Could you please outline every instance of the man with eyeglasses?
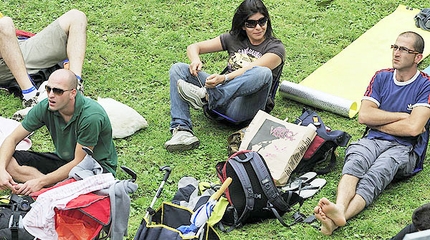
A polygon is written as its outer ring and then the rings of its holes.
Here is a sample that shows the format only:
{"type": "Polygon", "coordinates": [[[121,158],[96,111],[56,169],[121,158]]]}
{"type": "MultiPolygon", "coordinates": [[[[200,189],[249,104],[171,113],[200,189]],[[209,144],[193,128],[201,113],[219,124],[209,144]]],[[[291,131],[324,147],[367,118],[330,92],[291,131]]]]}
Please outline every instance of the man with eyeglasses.
{"type": "Polygon", "coordinates": [[[366,136],[349,145],[345,154],[345,161],[340,181],[338,185],[336,202],[332,202],[325,198],[321,198],[314,210],[315,216],[322,223],[321,232],[326,235],[331,235],[338,227],[345,226],[346,222],[370,205],[382,192],[393,179],[403,179],[413,175],[422,169],[428,142],[428,123],[430,116],[430,79],[428,75],[418,70],[418,63],[423,59],[424,41],[420,35],[411,31],[400,34],[392,47],[392,68],[378,71],[371,80],[365,92],[360,108],[358,120],[369,129],[366,136]]]}
{"type": "Polygon", "coordinates": [[[65,13],[37,34],[27,39],[17,39],[15,27],[13,21],[10,17],[0,15],[0,87],[8,89],[18,86],[22,93],[22,103],[24,107],[33,107],[37,102],[37,90],[35,84],[29,75],[37,73],[39,70],[49,68],[59,63],[68,59],[68,68],[80,79],[79,88],[83,89],[81,76],[86,48],[86,35],[87,19],[85,14],[78,10],[74,9],[65,13]]]}
{"type": "Polygon", "coordinates": [[[71,169],[82,161],[86,155],[83,146],[93,150],[93,157],[103,168],[103,172],[110,172],[115,175],[117,164],[117,155],[112,137],[112,129],[108,116],[103,107],[93,100],[82,95],[77,89],[77,80],[75,75],[71,70],[59,69],[51,74],[46,84],[47,98],[34,106],[22,122],[4,141],[0,148],[0,190],[8,188],[19,194],[29,194],[56,183],[67,178],[71,169]],[[45,125],[55,146],[55,152],[40,153],[31,151],[15,151],[16,145],[27,136],[45,125]]]}

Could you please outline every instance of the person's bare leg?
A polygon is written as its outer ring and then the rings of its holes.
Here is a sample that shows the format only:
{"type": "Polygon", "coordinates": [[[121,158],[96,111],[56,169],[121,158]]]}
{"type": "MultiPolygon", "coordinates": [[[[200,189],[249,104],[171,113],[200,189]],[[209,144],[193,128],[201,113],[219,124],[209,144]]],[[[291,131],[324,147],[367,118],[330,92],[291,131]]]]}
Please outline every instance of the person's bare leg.
{"type": "Polygon", "coordinates": [[[58,18],[59,24],[68,36],[67,47],[67,55],[69,62],[69,67],[72,72],[76,75],[81,76],[86,49],[86,45],[87,41],[86,37],[87,23],[87,18],[85,14],[78,10],[74,9],[67,12],[58,18]]]}
{"type": "Polygon", "coordinates": [[[12,177],[16,182],[20,182],[23,183],[29,180],[39,178],[43,176],[44,174],[40,172],[40,171],[33,167],[27,166],[20,166],[16,161],[13,157],[6,168],[7,171],[12,177]]]}
{"type": "Polygon", "coordinates": [[[330,202],[327,198],[323,198],[319,201],[319,205],[324,213],[329,218],[338,226],[343,226],[346,224],[346,220],[353,216],[346,217],[347,209],[351,208],[350,213],[358,211],[355,205],[350,206],[352,200],[356,195],[355,191],[359,178],[346,174],[341,177],[341,179],[339,182],[337,194],[336,203],[330,202]]]}
{"type": "Polygon", "coordinates": [[[318,206],[314,208],[314,214],[315,216],[321,224],[321,228],[320,230],[322,234],[326,235],[330,235],[334,232],[333,231],[337,229],[338,227],[331,219],[326,216],[319,206],[318,206]]]}
{"type": "Polygon", "coordinates": [[[15,29],[12,19],[9,17],[2,17],[0,20],[0,55],[3,59],[13,75],[21,89],[30,89],[33,85],[28,76],[23,57],[17,39],[15,29]]]}
{"type": "Polygon", "coordinates": [[[348,220],[355,216],[359,213],[365,208],[366,204],[365,200],[359,195],[356,194],[348,206],[348,207],[345,212],[345,219],[348,220]]]}

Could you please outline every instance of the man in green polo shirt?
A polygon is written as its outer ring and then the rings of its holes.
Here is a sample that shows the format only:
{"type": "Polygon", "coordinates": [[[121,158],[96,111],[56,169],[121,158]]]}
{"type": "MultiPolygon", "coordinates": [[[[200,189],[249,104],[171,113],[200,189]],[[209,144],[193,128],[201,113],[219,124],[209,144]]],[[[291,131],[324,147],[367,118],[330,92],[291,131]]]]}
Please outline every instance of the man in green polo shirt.
{"type": "Polygon", "coordinates": [[[82,148],[87,147],[93,150],[93,156],[100,164],[106,172],[115,173],[117,165],[117,156],[112,137],[112,129],[108,116],[101,105],[89,98],[84,97],[77,89],[77,79],[73,72],[61,68],[50,75],[46,88],[48,97],[33,107],[23,121],[4,141],[0,149],[0,189],[10,189],[19,194],[29,194],[56,183],[67,178],[70,170],[84,159],[86,153],[82,148]],[[16,145],[28,135],[45,125],[51,136],[55,149],[54,153],[38,153],[31,151],[15,151],[16,145]]]}

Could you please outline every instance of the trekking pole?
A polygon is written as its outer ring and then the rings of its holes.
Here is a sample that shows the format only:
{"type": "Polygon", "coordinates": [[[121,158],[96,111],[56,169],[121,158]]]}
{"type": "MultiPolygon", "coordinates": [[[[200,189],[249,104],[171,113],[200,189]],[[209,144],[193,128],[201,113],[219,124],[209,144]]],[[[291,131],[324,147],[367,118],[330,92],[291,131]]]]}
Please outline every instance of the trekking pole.
{"type": "Polygon", "coordinates": [[[153,199],[150,206],[148,208],[145,217],[145,219],[148,219],[148,225],[151,221],[148,218],[150,214],[151,216],[155,213],[155,209],[154,211],[153,207],[156,201],[160,196],[164,186],[171,172],[171,168],[168,166],[164,166],[159,169],[161,171],[165,171],[165,173],[162,181],[158,189],[156,194],[153,199]]]}

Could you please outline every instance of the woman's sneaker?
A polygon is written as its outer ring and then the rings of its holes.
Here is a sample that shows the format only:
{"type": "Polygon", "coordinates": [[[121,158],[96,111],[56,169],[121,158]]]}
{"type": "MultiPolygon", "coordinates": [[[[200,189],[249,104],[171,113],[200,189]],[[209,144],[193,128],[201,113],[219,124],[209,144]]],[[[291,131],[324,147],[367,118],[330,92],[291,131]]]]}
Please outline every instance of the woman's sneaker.
{"type": "Polygon", "coordinates": [[[183,130],[179,130],[177,128],[173,130],[173,134],[171,139],[165,143],[165,148],[170,152],[180,151],[184,151],[194,149],[198,147],[199,146],[199,142],[198,138],[194,136],[191,132],[183,130]]]}
{"type": "Polygon", "coordinates": [[[181,79],[180,78],[177,82],[177,86],[179,94],[182,98],[184,100],[190,104],[193,108],[198,110],[203,108],[202,107],[206,104],[207,104],[206,97],[206,88],[204,87],[199,87],[190,83],[187,82],[181,79]]]}

